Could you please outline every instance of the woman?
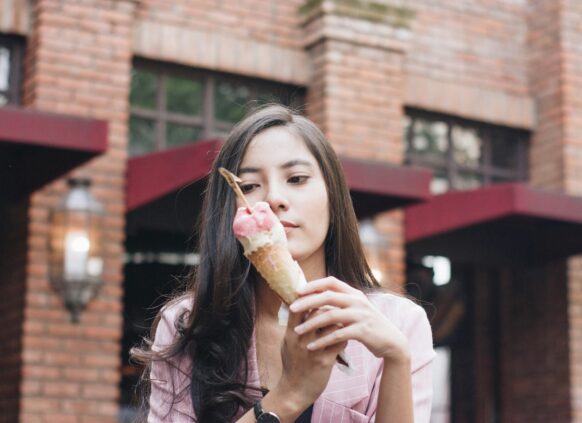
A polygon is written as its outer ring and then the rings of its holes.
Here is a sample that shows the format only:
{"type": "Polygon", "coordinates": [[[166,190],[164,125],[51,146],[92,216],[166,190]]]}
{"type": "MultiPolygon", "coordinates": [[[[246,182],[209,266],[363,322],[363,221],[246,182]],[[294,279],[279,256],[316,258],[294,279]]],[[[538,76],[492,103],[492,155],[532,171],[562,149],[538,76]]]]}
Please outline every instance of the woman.
{"type": "Polygon", "coordinates": [[[431,402],[431,363],[434,357],[430,328],[424,310],[401,296],[381,292],[365,260],[359,240],[356,220],[346,183],[337,156],[313,122],[280,106],[269,106],[251,114],[233,129],[213,165],[204,201],[199,244],[200,262],[188,292],[165,305],[152,330],[155,336],[150,350],[134,350],[134,356],[150,365],[149,422],[295,422],[428,422],[431,402]],[[251,205],[258,201],[266,201],[285,227],[291,254],[300,265],[309,282],[292,305],[287,327],[279,325],[277,317],[281,302],[251,266],[233,235],[232,224],[236,208],[242,205],[216,170],[223,166],[242,178],[241,187],[251,205]],[[352,373],[343,372],[334,365],[337,354],[344,348],[351,361],[352,373]]]}

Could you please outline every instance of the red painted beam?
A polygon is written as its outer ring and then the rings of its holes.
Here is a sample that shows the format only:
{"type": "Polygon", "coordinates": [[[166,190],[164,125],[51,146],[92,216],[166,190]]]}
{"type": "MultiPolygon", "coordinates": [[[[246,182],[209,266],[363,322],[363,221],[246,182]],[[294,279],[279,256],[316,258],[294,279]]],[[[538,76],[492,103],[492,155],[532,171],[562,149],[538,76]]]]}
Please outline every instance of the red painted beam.
{"type": "Polygon", "coordinates": [[[14,107],[0,107],[0,142],[29,146],[37,146],[99,154],[106,152],[108,130],[106,121],[101,120],[68,116],[14,107]]]}
{"type": "Polygon", "coordinates": [[[106,121],[68,116],[13,107],[0,107],[0,201],[12,201],[28,195],[53,180],[62,176],[76,167],[105,152],[107,148],[108,127],[106,121]]]}
{"type": "Polygon", "coordinates": [[[345,173],[350,190],[375,194],[400,197],[413,199],[417,201],[427,201],[430,197],[430,182],[432,178],[432,172],[426,169],[395,165],[379,162],[345,157],[341,157],[340,160],[345,173]]]}
{"type": "Polygon", "coordinates": [[[428,202],[406,208],[405,238],[407,242],[413,242],[471,226],[482,224],[509,217],[530,217],[545,220],[568,222],[573,224],[582,225],[582,198],[533,188],[520,184],[502,184],[469,191],[458,191],[435,196],[428,202]]]}
{"type": "Polygon", "coordinates": [[[171,149],[132,158],[128,161],[126,188],[126,211],[129,212],[156,200],[191,183],[202,179],[209,173],[212,164],[222,144],[221,140],[209,140],[171,149]]]}

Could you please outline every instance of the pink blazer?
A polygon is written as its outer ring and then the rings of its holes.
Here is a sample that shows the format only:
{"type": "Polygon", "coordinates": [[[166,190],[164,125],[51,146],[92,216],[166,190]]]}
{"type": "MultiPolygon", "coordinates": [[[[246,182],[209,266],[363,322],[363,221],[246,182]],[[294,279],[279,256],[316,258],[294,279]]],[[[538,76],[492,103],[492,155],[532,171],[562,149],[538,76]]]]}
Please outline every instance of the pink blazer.
{"type": "MultiPolygon", "coordinates": [[[[375,357],[358,341],[350,341],[346,349],[354,369],[351,376],[334,367],[328,385],[318,400],[314,403],[312,423],[336,422],[353,423],[374,422],[378,401],[379,384],[382,373],[382,360],[375,357]]],[[[406,298],[387,293],[374,293],[369,295],[369,299],[408,337],[411,354],[411,365],[415,423],[429,423],[432,395],[432,362],[435,356],[430,326],[426,314],[422,308],[406,298]]],[[[159,361],[152,363],[150,406],[148,423],[185,423],[197,422],[191,404],[189,375],[192,364],[189,356],[175,357],[171,362],[159,361]]],[[[172,304],[164,309],[155,336],[153,349],[158,350],[171,343],[176,333],[173,321],[185,310],[190,310],[192,300],[185,298],[179,302],[172,304]]],[[[253,334],[248,357],[248,385],[260,387],[256,351],[255,338],[253,334]]],[[[240,410],[237,418],[243,415],[245,410],[240,410]]]]}

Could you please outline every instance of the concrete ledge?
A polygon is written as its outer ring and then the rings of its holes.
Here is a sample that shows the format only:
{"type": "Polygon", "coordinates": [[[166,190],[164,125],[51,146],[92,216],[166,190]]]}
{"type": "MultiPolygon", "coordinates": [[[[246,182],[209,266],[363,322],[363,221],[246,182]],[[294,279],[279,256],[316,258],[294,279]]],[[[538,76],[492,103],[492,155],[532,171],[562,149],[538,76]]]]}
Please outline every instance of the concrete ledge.
{"type": "Polygon", "coordinates": [[[406,74],[405,106],[443,113],[489,123],[531,130],[535,129],[536,123],[535,104],[533,99],[528,96],[517,96],[508,94],[504,92],[478,87],[473,87],[453,82],[438,81],[428,77],[406,74]]]}
{"type": "Polygon", "coordinates": [[[304,86],[309,80],[309,70],[307,53],[301,50],[280,47],[219,32],[206,32],[144,20],[136,22],[134,31],[133,50],[135,55],[146,58],[169,61],[190,66],[210,69],[304,86]]]}
{"type": "Polygon", "coordinates": [[[399,28],[383,22],[373,22],[353,17],[330,14],[322,14],[313,19],[306,20],[303,25],[304,39],[303,43],[305,48],[308,49],[322,40],[327,39],[346,42],[352,44],[389,50],[404,52],[407,48],[412,35],[411,31],[405,28],[399,28]]]}
{"type": "Polygon", "coordinates": [[[0,32],[17,34],[25,36],[30,32],[30,28],[31,22],[30,23],[31,8],[28,1],[14,0],[3,0],[0,4],[0,32]]]}

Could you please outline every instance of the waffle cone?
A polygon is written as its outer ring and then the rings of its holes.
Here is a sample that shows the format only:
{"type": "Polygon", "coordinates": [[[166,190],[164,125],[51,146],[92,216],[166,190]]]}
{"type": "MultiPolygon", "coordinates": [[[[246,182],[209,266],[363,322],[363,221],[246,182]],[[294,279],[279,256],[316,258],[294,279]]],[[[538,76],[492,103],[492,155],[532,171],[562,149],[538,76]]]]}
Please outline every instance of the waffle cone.
{"type": "Polygon", "coordinates": [[[278,294],[285,303],[290,304],[297,298],[296,289],[301,286],[302,278],[301,270],[298,264],[293,259],[286,246],[278,243],[267,244],[250,253],[244,253],[272,289],[278,294]]]}

